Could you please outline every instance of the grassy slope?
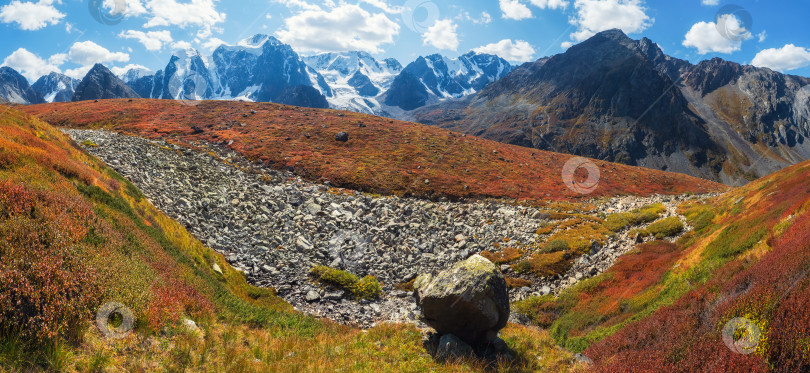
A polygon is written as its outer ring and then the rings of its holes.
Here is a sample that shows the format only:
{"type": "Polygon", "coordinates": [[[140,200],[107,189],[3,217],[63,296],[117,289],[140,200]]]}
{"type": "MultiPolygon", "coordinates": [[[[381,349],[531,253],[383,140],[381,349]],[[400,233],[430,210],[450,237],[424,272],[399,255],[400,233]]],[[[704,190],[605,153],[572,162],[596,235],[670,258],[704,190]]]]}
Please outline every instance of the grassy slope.
{"type": "Polygon", "coordinates": [[[810,206],[810,162],[804,162],[730,192],[706,205],[687,205],[681,207],[696,230],[686,235],[674,245],[661,242],[641,245],[632,253],[624,256],[606,273],[584,282],[559,297],[532,298],[518,306],[541,324],[546,325],[558,343],[576,351],[582,351],[595,360],[599,371],[611,372],[630,371],[785,371],[810,371],[810,315],[805,310],[810,301],[810,215],[806,212],[810,206]],[[746,317],[761,329],[762,334],[755,353],[748,355],[735,354],[723,344],[721,332],[726,322],[735,317],[746,317]]]}
{"type": "Polygon", "coordinates": [[[439,128],[349,112],[300,108],[275,104],[205,101],[196,106],[187,106],[172,100],[124,100],[50,104],[27,106],[21,109],[55,125],[79,128],[107,128],[153,138],[158,137],[187,143],[196,140],[222,143],[253,160],[260,160],[276,167],[288,167],[313,180],[328,180],[335,185],[375,193],[426,196],[471,197],[475,196],[512,198],[530,200],[556,200],[628,194],[638,195],[696,193],[725,190],[725,186],[692,177],[594,160],[601,173],[601,180],[594,194],[580,196],[564,185],[561,176],[563,166],[570,156],[514,146],[450,132],[439,128]],[[341,131],[349,132],[351,138],[345,143],[334,141],[334,135],[341,131]],[[199,129],[195,135],[192,126],[199,129]]]}
{"type": "MultiPolygon", "coordinates": [[[[26,370],[99,371],[112,367],[133,371],[333,371],[340,369],[355,371],[467,371],[480,369],[479,362],[469,361],[444,365],[434,362],[422,349],[419,331],[408,325],[381,325],[366,332],[309,317],[296,312],[269,290],[249,286],[242,275],[227,265],[222,257],[195,240],[182,226],[158,212],[133,185],[73,144],[67,136],[45,123],[16,110],[0,107],[0,298],[0,372],[26,370]],[[137,319],[134,333],[122,340],[106,340],[90,323],[98,307],[106,301],[119,301],[132,309],[137,319]],[[203,333],[194,333],[181,326],[183,317],[195,320],[203,333]],[[224,276],[211,270],[215,262],[224,270],[224,276]]],[[[561,371],[570,368],[570,355],[554,346],[547,332],[511,325],[501,334],[521,358],[501,368],[561,371]]]]}

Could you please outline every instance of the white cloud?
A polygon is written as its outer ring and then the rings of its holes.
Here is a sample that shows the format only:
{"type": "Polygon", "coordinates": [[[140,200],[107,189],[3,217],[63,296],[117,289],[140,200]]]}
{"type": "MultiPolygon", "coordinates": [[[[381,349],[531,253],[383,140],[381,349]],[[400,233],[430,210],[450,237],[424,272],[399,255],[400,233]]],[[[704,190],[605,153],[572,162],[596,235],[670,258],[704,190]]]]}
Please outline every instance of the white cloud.
{"type": "Polygon", "coordinates": [[[437,20],[433,25],[428,28],[426,32],[422,34],[423,41],[423,45],[430,45],[439,49],[452,50],[456,50],[459,45],[459,41],[457,31],[458,26],[449,19],[445,19],[443,20],[437,20]]]}
{"type": "Polygon", "coordinates": [[[384,0],[359,0],[359,1],[370,5],[380,9],[387,13],[395,14],[399,14],[405,11],[405,8],[401,6],[391,6],[387,4],[384,0]]]}
{"type": "Polygon", "coordinates": [[[164,45],[172,42],[173,40],[170,31],[166,30],[158,31],[150,31],[146,32],[134,30],[126,30],[128,31],[123,31],[118,35],[120,38],[131,39],[135,39],[142,44],[143,44],[146,49],[150,51],[158,51],[162,49],[164,45]]]}
{"type": "Polygon", "coordinates": [[[568,0],[529,0],[530,3],[542,9],[565,9],[568,4],[568,0]]]}
{"type": "Polygon", "coordinates": [[[738,38],[727,38],[718,31],[717,26],[714,22],[701,22],[694,24],[686,34],[682,46],[697,48],[699,54],[704,54],[712,52],[729,54],[741,49],[742,41],[752,38],[752,35],[740,26],[739,22],[735,16],[729,14],[724,16],[722,20],[729,30],[735,30],[734,33],[741,36],[738,38]]]}
{"type": "Polygon", "coordinates": [[[772,48],[759,51],[750,64],[760,67],[767,67],[777,71],[787,71],[810,66],[810,50],[790,44],[788,44],[780,48],[772,48]]]}
{"type": "Polygon", "coordinates": [[[310,3],[305,0],[274,0],[274,2],[282,4],[289,8],[299,8],[305,10],[319,11],[322,9],[318,6],[310,3]]]}
{"type": "Polygon", "coordinates": [[[5,58],[1,66],[7,66],[13,68],[21,74],[27,79],[32,82],[38,79],[38,78],[51,72],[61,72],[58,66],[64,62],[64,54],[58,54],[51,57],[47,61],[24,48],[20,48],[5,58]]]}
{"type": "Polygon", "coordinates": [[[480,53],[494,54],[510,61],[524,62],[532,60],[535,50],[528,42],[520,40],[513,41],[510,39],[505,39],[495,43],[486,45],[473,49],[475,52],[480,53]]]}
{"type": "Polygon", "coordinates": [[[149,9],[151,17],[143,27],[177,26],[183,28],[191,26],[201,27],[196,36],[202,39],[210,37],[212,28],[217,24],[224,22],[226,18],[226,14],[217,11],[213,0],[192,0],[188,3],[179,3],[175,0],[148,0],[146,7],[149,9]]]}
{"type": "Polygon", "coordinates": [[[52,25],[58,24],[66,15],[57,10],[53,5],[54,0],[41,0],[37,2],[22,2],[18,0],[14,0],[8,4],[0,7],[0,21],[4,23],[17,23],[22,30],[37,30],[52,25]]]}
{"type": "Polygon", "coordinates": [[[172,45],[171,46],[173,50],[182,50],[193,49],[192,44],[186,41],[179,41],[172,43],[172,45]]]}
{"type": "Polygon", "coordinates": [[[763,31],[758,34],[757,33],[758,40],[760,43],[766,40],[767,36],[767,33],[764,29],[763,31]]]}
{"type": "Polygon", "coordinates": [[[561,48],[563,49],[567,49],[574,45],[574,43],[570,41],[565,41],[561,43],[561,48]]]}
{"type": "Polygon", "coordinates": [[[476,24],[488,24],[492,22],[492,16],[486,11],[482,12],[479,18],[473,18],[469,12],[464,11],[455,18],[458,20],[463,20],[470,21],[476,24]]]}
{"type": "Polygon", "coordinates": [[[68,69],[64,71],[64,74],[75,79],[79,79],[80,80],[84,78],[92,67],[94,66],[92,65],[87,65],[72,69],[68,69]]]}
{"type": "Polygon", "coordinates": [[[211,51],[215,50],[215,49],[221,45],[226,45],[228,44],[224,41],[220,39],[216,38],[211,38],[200,45],[205,49],[211,51]]]}
{"type": "Polygon", "coordinates": [[[702,5],[711,6],[715,6],[719,4],[719,0],[703,0],[701,1],[702,5]]]}
{"type": "Polygon", "coordinates": [[[103,0],[102,6],[112,15],[116,15],[121,13],[126,17],[140,16],[148,13],[148,11],[144,5],[141,0],[126,0],[123,5],[124,5],[123,9],[119,9],[122,4],[121,0],[103,0]]]}
{"type": "Polygon", "coordinates": [[[531,11],[526,5],[522,3],[518,0],[499,0],[499,5],[502,12],[502,18],[507,19],[520,20],[530,18],[533,16],[531,11]]]}
{"type": "Polygon", "coordinates": [[[599,32],[615,28],[620,29],[629,34],[641,32],[651,26],[654,20],[647,15],[643,1],[639,0],[576,0],[574,4],[577,14],[569,20],[570,24],[577,26],[578,30],[570,35],[576,41],[582,41],[599,32]]]}
{"type": "Polygon", "coordinates": [[[344,3],[335,8],[327,10],[304,10],[286,19],[284,28],[276,33],[277,37],[284,42],[293,46],[299,52],[320,52],[356,50],[377,53],[381,52],[380,45],[394,43],[394,36],[398,35],[400,26],[382,13],[372,14],[356,5],[344,3]]]}
{"type": "Polygon", "coordinates": [[[149,72],[146,74],[151,74],[152,70],[142,65],[136,64],[129,64],[123,67],[111,67],[110,69],[115,75],[120,77],[129,71],[133,69],[143,70],[149,72]]]}
{"type": "Polygon", "coordinates": [[[73,43],[69,51],[68,55],[71,61],[80,65],[87,66],[91,66],[97,63],[112,62],[125,62],[129,61],[129,56],[127,53],[119,52],[112,52],[101,46],[91,41],[73,43]]]}

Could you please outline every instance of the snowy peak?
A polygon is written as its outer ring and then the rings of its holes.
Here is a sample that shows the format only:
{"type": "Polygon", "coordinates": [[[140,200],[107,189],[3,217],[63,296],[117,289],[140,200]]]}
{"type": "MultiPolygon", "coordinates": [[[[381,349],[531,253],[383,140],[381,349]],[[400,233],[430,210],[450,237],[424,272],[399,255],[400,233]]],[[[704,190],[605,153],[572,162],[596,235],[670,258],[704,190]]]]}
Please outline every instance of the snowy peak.
{"type": "Polygon", "coordinates": [[[389,88],[394,79],[402,70],[401,64],[393,59],[379,61],[367,52],[356,51],[338,52],[325,53],[303,58],[307,65],[312,69],[318,72],[332,88],[333,96],[327,98],[331,106],[335,108],[374,114],[381,114],[381,108],[375,97],[389,88]]]}
{"type": "Polygon", "coordinates": [[[31,86],[38,94],[44,98],[45,102],[51,103],[54,102],[70,102],[80,81],[59,73],[53,72],[49,74],[41,77],[31,86]]]}
{"type": "Polygon", "coordinates": [[[147,76],[154,75],[153,71],[149,69],[141,67],[137,67],[128,70],[123,74],[118,77],[126,83],[130,83],[147,76]]]}
{"type": "Polygon", "coordinates": [[[500,79],[511,71],[512,67],[506,60],[494,55],[471,52],[453,59],[437,54],[418,58],[403,69],[386,94],[385,103],[390,106],[396,106],[404,110],[411,110],[427,104],[431,99],[436,100],[460,97],[473,94],[484,88],[488,84],[500,79]]]}

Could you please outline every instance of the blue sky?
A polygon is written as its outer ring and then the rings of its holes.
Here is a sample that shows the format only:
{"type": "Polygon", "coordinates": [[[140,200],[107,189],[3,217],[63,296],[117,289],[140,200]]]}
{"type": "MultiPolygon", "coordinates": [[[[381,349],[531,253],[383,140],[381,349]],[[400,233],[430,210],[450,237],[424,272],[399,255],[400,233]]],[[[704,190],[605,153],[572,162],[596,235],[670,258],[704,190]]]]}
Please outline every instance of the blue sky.
{"type": "Polygon", "coordinates": [[[514,62],[527,61],[563,52],[569,46],[605,29],[621,28],[633,38],[647,37],[658,43],[667,54],[694,62],[715,57],[771,68],[796,75],[810,76],[810,28],[805,20],[810,11],[810,3],[803,1],[637,0],[363,0],[348,2],[337,0],[10,0],[0,1],[0,62],[21,71],[30,81],[53,70],[80,78],[94,62],[101,62],[119,72],[132,65],[139,65],[154,70],[164,68],[174,48],[193,47],[208,55],[220,43],[233,44],[256,33],[271,34],[290,44],[303,56],[327,51],[364,50],[379,58],[394,57],[405,65],[420,55],[439,53],[452,57],[474,50],[498,54],[514,62]]]}

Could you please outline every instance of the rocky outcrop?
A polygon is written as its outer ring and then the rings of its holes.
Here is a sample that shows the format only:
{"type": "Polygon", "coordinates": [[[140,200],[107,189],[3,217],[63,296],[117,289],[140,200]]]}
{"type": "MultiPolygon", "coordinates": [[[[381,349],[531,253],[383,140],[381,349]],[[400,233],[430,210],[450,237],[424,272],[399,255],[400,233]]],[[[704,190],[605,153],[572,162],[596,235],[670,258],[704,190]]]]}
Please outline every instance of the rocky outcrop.
{"type": "Polygon", "coordinates": [[[419,275],[414,284],[415,295],[422,312],[423,321],[441,334],[451,334],[472,345],[482,345],[494,341],[500,329],[506,326],[509,315],[509,298],[506,282],[499,268],[487,259],[477,254],[445,270],[433,275],[419,275]]]}
{"type": "Polygon", "coordinates": [[[107,68],[100,64],[96,64],[87,74],[78,85],[72,98],[72,101],[80,101],[100,99],[131,98],[139,98],[140,96],[107,68]]]}
{"type": "Polygon", "coordinates": [[[41,77],[31,86],[43,98],[45,102],[70,102],[80,81],[59,73],[53,72],[49,74],[41,77]]]}
{"type": "Polygon", "coordinates": [[[31,87],[25,77],[24,77],[15,70],[9,67],[0,67],[0,98],[10,103],[23,104],[35,104],[44,102],[43,98],[31,87]]]}

